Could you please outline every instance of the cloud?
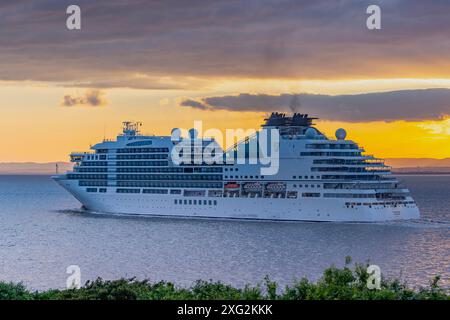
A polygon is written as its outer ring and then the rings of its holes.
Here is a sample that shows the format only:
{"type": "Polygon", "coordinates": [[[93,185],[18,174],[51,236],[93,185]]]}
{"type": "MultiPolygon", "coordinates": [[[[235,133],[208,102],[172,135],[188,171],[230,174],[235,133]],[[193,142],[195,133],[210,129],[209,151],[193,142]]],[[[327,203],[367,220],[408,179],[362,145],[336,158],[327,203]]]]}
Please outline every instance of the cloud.
{"type": "Polygon", "coordinates": [[[426,123],[420,124],[420,127],[423,128],[436,135],[441,135],[443,139],[447,138],[448,139],[450,137],[450,123],[450,119],[446,119],[445,121],[426,123]],[[444,137],[444,135],[447,135],[448,137],[444,137]]]}
{"type": "Polygon", "coordinates": [[[180,102],[181,107],[182,106],[186,106],[191,107],[198,109],[205,110],[211,107],[206,104],[192,99],[187,99],[180,102]]]}
{"type": "MultiPolygon", "coordinates": [[[[77,5],[81,6],[82,30],[68,31],[65,25],[65,9],[73,2],[68,0],[42,0],[37,2],[19,1],[1,4],[0,23],[0,80],[21,81],[41,81],[73,86],[84,84],[89,87],[108,88],[124,87],[142,89],[198,89],[200,84],[192,79],[232,78],[321,79],[365,79],[422,77],[423,78],[450,77],[450,21],[448,17],[450,2],[446,0],[427,1],[425,6],[422,0],[407,0],[385,1],[380,0],[340,1],[318,0],[252,0],[240,1],[218,0],[156,0],[152,1],[132,0],[116,0],[104,1],[78,0],[77,5]],[[370,31],[366,28],[366,7],[371,4],[380,4],[382,11],[382,30],[370,31]],[[165,81],[163,77],[170,77],[171,81],[165,81]]],[[[208,81],[201,81],[200,85],[206,86],[208,81]]]]}
{"type": "Polygon", "coordinates": [[[243,93],[233,96],[208,97],[196,100],[188,99],[181,101],[180,105],[205,110],[220,110],[266,112],[279,111],[302,112],[328,120],[357,122],[374,121],[390,121],[403,120],[407,121],[438,120],[450,115],[450,89],[425,89],[421,90],[407,90],[349,95],[335,95],[337,96],[310,94],[292,94],[288,93],[279,95],[255,94],[249,94],[243,93]]]}
{"type": "Polygon", "coordinates": [[[103,96],[104,96],[104,92],[96,89],[87,90],[83,96],[78,96],[64,95],[61,105],[66,107],[79,106],[85,106],[96,107],[105,105],[106,101],[103,96]]]}

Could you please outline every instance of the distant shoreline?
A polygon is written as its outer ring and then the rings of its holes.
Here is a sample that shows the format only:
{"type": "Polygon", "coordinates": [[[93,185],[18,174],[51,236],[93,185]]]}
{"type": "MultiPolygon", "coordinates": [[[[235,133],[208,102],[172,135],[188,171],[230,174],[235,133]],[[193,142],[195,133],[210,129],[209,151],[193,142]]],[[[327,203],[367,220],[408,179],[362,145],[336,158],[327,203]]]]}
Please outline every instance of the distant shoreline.
{"type": "Polygon", "coordinates": [[[392,174],[395,175],[450,175],[450,172],[420,172],[422,171],[415,172],[397,172],[393,171],[392,174]]]}

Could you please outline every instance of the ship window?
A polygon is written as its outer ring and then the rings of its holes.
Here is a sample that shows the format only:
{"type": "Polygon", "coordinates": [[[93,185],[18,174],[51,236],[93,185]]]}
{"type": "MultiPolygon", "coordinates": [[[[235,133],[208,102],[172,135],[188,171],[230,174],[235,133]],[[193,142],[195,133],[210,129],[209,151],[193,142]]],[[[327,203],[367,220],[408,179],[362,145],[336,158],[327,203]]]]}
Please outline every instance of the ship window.
{"type": "Polygon", "coordinates": [[[192,203],[192,200],[189,200],[189,205],[193,204],[192,203]]]}
{"type": "Polygon", "coordinates": [[[320,197],[320,193],[302,193],[302,196],[305,197],[320,197]]]}
{"type": "Polygon", "coordinates": [[[210,199],[208,202],[209,205],[212,205],[212,201],[210,199]]]}
{"type": "Polygon", "coordinates": [[[187,204],[187,200],[184,200],[184,204],[186,205],[187,204]]]}
{"type": "Polygon", "coordinates": [[[207,204],[207,200],[204,200],[203,203],[205,206],[207,204]]]}
{"type": "Polygon", "coordinates": [[[293,176],[293,179],[296,179],[296,176],[293,176]]]}
{"type": "Polygon", "coordinates": [[[197,200],[193,200],[193,204],[196,205],[197,204],[197,200]]]}
{"type": "Polygon", "coordinates": [[[295,188],[298,186],[295,184],[292,186],[295,188]]]}
{"type": "Polygon", "coordinates": [[[217,205],[217,200],[214,200],[214,205],[217,205]]]}
{"type": "Polygon", "coordinates": [[[101,188],[100,187],[99,192],[104,193],[108,192],[107,191],[107,189],[105,188],[101,188]]]}
{"type": "Polygon", "coordinates": [[[168,192],[168,190],[166,189],[143,189],[143,193],[150,194],[167,194],[168,192]]]}
{"type": "Polygon", "coordinates": [[[116,193],[140,193],[140,189],[126,189],[118,188],[117,190],[116,188],[116,193]]]}
{"type": "Polygon", "coordinates": [[[97,192],[97,188],[87,188],[86,191],[89,192],[97,192]]]}
{"type": "Polygon", "coordinates": [[[176,198],[174,201],[174,204],[177,204],[178,202],[176,198]]]}
{"type": "Polygon", "coordinates": [[[287,194],[287,198],[293,199],[297,198],[297,191],[288,191],[287,194]]]}

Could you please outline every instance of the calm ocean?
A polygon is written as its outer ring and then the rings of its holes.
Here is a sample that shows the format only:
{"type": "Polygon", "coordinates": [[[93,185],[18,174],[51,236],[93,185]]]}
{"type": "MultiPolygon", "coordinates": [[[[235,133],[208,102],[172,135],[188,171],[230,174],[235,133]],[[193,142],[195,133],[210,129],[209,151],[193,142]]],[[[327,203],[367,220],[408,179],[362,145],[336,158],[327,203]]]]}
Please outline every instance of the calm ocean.
{"type": "Polygon", "coordinates": [[[47,176],[0,176],[0,281],[22,282],[32,289],[63,288],[66,282],[66,268],[70,265],[78,265],[81,269],[82,282],[99,277],[110,279],[126,277],[148,278],[153,281],[164,280],[172,281],[179,285],[189,285],[197,279],[218,280],[238,286],[261,281],[266,274],[283,285],[305,276],[315,281],[325,268],[332,264],[343,265],[345,256],[349,255],[357,262],[367,261],[380,266],[383,273],[389,277],[399,277],[412,286],[427,284],[433,275],[441,274],[445,286],[450,286],[450,176],[400,176],[400,178],[410,189],[422,212],[421,221],[370,224],[328,223],[235,221],[145,218],[90,214],[81,211],[79,203],[47,176]]]}

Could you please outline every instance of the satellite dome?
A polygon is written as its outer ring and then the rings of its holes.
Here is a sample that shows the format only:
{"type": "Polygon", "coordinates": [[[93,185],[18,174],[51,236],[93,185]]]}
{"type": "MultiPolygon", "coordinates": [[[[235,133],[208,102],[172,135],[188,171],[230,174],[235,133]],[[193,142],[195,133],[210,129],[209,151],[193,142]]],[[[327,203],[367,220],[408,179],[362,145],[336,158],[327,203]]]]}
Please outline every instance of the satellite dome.
{"type": "Polygon", "coordinates": [[[195,129],[193,128],[189,130],[189,135],[190,139],[197,139],[198,135],[198,131],[195,129]]]}
{"type": "Polygon", "coordinates": [[[317,133],[315,129],[313,128],[309,128],[305,131],[305,135],[307,139],[313,139],[315,138],[317,133]]]}
{"type": "Polygon", "coordinates": [[[347,132],[346,134],[346,131],[342,128],[340,128],[336,130],[335,135],[338,140],[345,140],[347,132]]]}
{"type": "Polygon", "coordinates": [[[174,141],[180,141],[181,137],[181,130],[178,128],[173,128],[171,132],[171,140],[174,141]]]}

